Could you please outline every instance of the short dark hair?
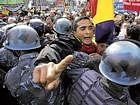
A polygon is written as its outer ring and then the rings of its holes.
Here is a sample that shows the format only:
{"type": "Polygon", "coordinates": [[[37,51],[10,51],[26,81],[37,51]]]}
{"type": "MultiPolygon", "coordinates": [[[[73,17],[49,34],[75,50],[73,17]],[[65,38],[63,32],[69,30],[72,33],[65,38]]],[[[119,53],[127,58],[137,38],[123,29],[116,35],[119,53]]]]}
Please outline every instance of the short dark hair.
{"type": "Polygon", "coordinates": [[[82,20],[90,20],[91,21],[89,17],[85,16],[81,16],[79,17],[73,21],[73,27],[72,27],[74,32],[75,30],[76,32],[77,27],[78,27],[77,23],[82,20]]]}
{"type": "Polygon", "coordinates": [[[126,32],[127,32],[127,36],[129,36],[131,40],[132,39],[135,40],[140,41],[140,25],[130,25],[129,27],[128,25],[126,32]]]}

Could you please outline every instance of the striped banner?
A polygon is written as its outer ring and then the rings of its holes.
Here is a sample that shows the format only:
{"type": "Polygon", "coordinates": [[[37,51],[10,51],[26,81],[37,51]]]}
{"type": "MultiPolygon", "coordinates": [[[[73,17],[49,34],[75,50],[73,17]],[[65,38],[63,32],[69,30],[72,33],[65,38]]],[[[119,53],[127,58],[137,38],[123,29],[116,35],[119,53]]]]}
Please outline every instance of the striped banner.
{"type": "Polygon", "coordinates": [[[140,0],[123,0],[123,7],[125,10],[129,10],[140,11],[140,0]]]}

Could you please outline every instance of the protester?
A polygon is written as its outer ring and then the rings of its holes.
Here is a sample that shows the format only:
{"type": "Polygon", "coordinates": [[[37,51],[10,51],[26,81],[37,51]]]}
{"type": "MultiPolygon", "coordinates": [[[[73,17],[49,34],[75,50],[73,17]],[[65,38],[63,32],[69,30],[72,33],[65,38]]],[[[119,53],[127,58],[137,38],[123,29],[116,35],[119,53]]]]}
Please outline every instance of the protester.
{"type": "Polygon", "coordinates": [[[95,32],[95,28],[93,24],[89,18],[85,16],[81,17],[80,17],[76,19],[75,20],[73,23],[73,27],[74,35],[81,43],[81,47],[80,51],[84,52],[88,54],[95,53],[99,53],[97,46],[93,41],[93,39],[95,32]]]}

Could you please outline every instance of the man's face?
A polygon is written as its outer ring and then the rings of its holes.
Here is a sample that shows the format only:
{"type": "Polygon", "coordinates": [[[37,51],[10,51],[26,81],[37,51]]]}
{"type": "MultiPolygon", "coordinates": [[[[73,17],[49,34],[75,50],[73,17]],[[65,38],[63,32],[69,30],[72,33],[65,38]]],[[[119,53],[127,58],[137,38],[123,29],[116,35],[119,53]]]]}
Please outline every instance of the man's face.
{"type": "Polygon", "coordinates": [[[92,43],[92,40],[94,33],[95,28],[90,20],[86,19],[84,19],[80,21],[77,23],[77,28],[75,32],[74,31],[74,36],[79,39],[82,43],[87,44],[87,45],[92,43]]]}
{"type": "Polygon", "coordinates": [[[105,43],[101,43],[97,44],[98,49],[100,54],[103,55],[104,52],[109,45],[105,43]]]}
{"type": "Polygon", "coordinates": [[[52,29],[53,25],[53,23],[50,17],[49,16],[46,20],[46,23],[49,28],[52,29]]]}

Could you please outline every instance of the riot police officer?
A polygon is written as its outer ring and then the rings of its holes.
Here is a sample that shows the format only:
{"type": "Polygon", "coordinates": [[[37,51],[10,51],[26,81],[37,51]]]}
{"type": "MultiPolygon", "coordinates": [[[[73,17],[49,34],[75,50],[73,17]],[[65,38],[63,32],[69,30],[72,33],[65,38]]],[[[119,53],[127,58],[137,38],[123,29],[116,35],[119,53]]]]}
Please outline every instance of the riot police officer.
{"type": "Polygon", "coordinates": [[[37,32],[40,38],[40,43],[41,41],[42,48],[52,41],[53,40],[55,39],[55,34],[45,35],[45,23],[40,19],[34,18],[36,19],[32,19],[30,20],[28,25],[35,29],[37,32]]]}
{"type": "MultiPolygon", "coordinates": [[[[18,88],[20,88],[20,84],[19,83],[24,80],[28,80],[27,79],[32,77],[28,77],[29,75],[32,71],[31,71],[33,67],[35,59],[38,55],[38,52],[41,50],[39,49],[41,46],[39,36],[37,32],[31,27],[26,25],[19,25],[9,30],[8,36],[5,42],[4,41],[4,46],[9,49],[11,49],[15,51],[18,51],[19,55],[19,58],[17,63],[14,67],[9,70],[7,74],[8,76],[5,77],[6,79],[5,83],[8,89],[12,95],[14,97],[19,100],[20,100],[21,97],[16,96],[18,95],[18,88]],[[7,77],[9,78],[6,78],[7,77]]],[[[21,101],[17,101],[21,104],[23,103],[21,101]]],[[[9,103],[9,105],[15,105],[13,102],[13,104],[9,103]]]]}
{"type": "Polygon", "coordinates": [[[65,37],[69,36],[72,32],[72,22],[66,18],[62,18],[64,17],[57,19],[54,25],[53,24],[53,29],[57,34],[57,35],[59,38],[64,37],[65,37]]]}
{"type": "Polygon", "coordinates": [[[39,65],[37,64],[44,62],[42,63],[47,63],[51,61],[55,62],[59,62],[62,59],[67,55],[71,54],[75,51],[78,51],[80,49],[80,45],[81,46],[79,41],[71,34],[72,32],[72,25],[71,21],[66,18],[58,18],[55,23],[53,27],[54,31],[56,32],[56,36],[57,38],[50,43],[49,46],[45,46],[44,50],[43,48],[42,50],[37,58],[36,63],[35,61],[35,65],[39,65]]]}
{"type": "MultiPolygon", "coordinates": [[[[30,43],[28,42],[33,41],[26,38],[28,37],[24,37],[24,39],[21,35],[23,32],[26,36],[27,32],[30,32],[27,34],[31,34],[35,31],[36,32],[34,29],[28,26],[24,25],[18,25],[20,26],[16,26],[8,30],[8,32],[6,34],[6,39],[3,44],[4,48],[3,46],[0,50],[1,55],[0,56],[0,63],[1,67],[0,65],[1,73],[1,88],[0,90],[1,92],[0,96],[2,100],[3,101],[5,98],[6,97],[8,101],[9,99],[8,104],[11,105],[9,104],[13,105],[14,103],[14,105],[18,104],[16,100],[12,98],[12,97],[6,87],[3,87],[3,80],[2,80],[4,77],[6,72],[7,74],[8,70],[15,66],[18,62],[18,58],[20,55],[19,51],[16,50],[19,50],[19,46],[21,49],[21,47],[26,45],[28,47],[30,43]],[[24,40],[22,41],[20,40],[18,41],[15,39],[19,38],[17,39],[22,39],[24,40]],[[23,45],[23,41],[26,41],[26,44],[23,45]]],[[[7,103],[7,101],[2,102],[4,103],[7,103]]],[[[32,46],[32,43],[31,44],[32,46]]]]}
{"type": "Polygon", "coordinates": [[[39,36],[43,36],[45,31],[45,25],[41,19],[35,19],[37,18],[33,19],[30,19],[29,23],[27,24],[36,30],[39,36]]]}

